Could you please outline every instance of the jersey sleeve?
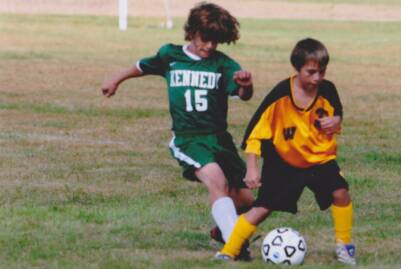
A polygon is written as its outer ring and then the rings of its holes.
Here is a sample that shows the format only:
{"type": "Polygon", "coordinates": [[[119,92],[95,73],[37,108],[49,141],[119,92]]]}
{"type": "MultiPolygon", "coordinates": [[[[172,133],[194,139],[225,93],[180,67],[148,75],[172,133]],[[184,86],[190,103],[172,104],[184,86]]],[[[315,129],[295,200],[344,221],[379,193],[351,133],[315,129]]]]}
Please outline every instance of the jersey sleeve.
{"type": "Polygon", "coordinates": [[[322,95],[328,100],[330,104],[334,109],[334,116],[340,116],[342,119],[343,115],[343,109],[338,92],[335,85],[331,82],[329,81],[325,81],[324,90],[322,91],[322,95]]]}
{"type": "Polygon", "coordinates": [[[157,75],[164,76],[164,75],[168,68],[168,63],[169,59],[168,52],[171,49],[168,47],[172,46],[168,44],[160,48],[156,55],[151,56],[140,59],[137,64],[138,69],[140,69],[143,74],[157,75]]]}
{"type": "Polygon", "coordinates": [[[262,102],[251,119],[246,130],[241,146],[242,149],[247,153],[253,153],[259,156],[263,153],[264,142],[270,141],[273,137],[273,125],[275,121],[276,101],[285,96],[288,95],[290,84],[290,80],[286,79],[277,84],[267,95],[262,102]]]}
{"type": "Polygon", "coordinates": [[[222,86],[225,91],[227,94],[232,96],[237,95],[238,89],[239,89],[239,85],[233,80],[234,73],[241,70],[241,67],[237,62],[230,58],[226,56],[227,57],[225,61],[224,62],[224,71],[222,75],[222,86]]]}
{"type": "Polygon", "coordinates": [[[269,140],[272,138],[272,131],[271,124],[273,116],[273,106],[269,106],[260,116],[254,119],[254,124],[249,131],[248,136],[244,140],[244,149],[246,153],[252,153],[260,156],[262,152],[262,141],[269,140]]]}
{"type": "Polygon", "coordinates": [[[340,100],[338,92],[334,84],[333,85],[333,94],[332,92],[333,97],[332,98],[333,102],[332,104],[334,108],[334,115],[339,116],[342,118],[343,116],[343,111],[342,104],[340,100]]]}

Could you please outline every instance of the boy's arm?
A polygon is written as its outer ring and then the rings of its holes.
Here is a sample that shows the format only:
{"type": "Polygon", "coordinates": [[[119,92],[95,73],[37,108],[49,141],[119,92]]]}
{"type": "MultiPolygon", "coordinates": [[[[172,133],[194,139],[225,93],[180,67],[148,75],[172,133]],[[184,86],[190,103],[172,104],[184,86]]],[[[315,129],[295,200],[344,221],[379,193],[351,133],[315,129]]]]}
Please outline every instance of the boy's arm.
{"type": "Polygon", "coordinates": [[[144,75],[141,70],[137,67],[133,66],[115,75],[111,78],[103,82],[102,89],[103,94],[107,97],[110,97],[114,95],[117,90],[119,85],[124,81],[130,78],[139,77],[144,75]]]}
{"type": "Polygon", "coordinates": [[[252,97],[253,93],[253,87],[252,76],[250,72],[243,70],[234,73],[233,79],[240,87],[238,90],[238,96],[243,100],[248,100],[252,97]]]}
{"type": "Polygon", "coordinates": [[[327,116],[319,119],[319,124],[322,132],[323,132],[327,135],[333,135],[337,133],[340,133],[343,114],[342,104],[337,90],[335,86],[332,82],[325,82],[327,83],[325,88],[326,90],[325,95],[332,106],[333,106],[334,110],[333,116],[327,116]]]}
{"type": "Polygon", "coordinates": [[[252,153],[248,153],[247,156],[247,171],[245,176],[244,181],[249,188],[252,189],[257,188],[261,186],[261,177],[260,172],[258,166],[258,157],[256,154],[252,153]]]}

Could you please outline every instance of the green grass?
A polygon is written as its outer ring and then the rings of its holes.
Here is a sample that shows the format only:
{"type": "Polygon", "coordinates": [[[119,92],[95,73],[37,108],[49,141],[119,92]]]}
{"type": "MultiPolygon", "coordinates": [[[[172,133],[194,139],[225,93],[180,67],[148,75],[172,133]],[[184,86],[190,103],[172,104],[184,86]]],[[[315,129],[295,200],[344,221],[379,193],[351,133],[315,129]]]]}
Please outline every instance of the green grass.
{"type": "MultiPolygon", "coordinates": [[[[1,14],[0,19],[1,45],[0,52],[0,105],[1,123],[0,146],[0,268],[267,268],[280,268],[262,264],[259,252],[260,239],[251,245],[256,258],[252,263],[225,264],[211,259],[218,246],[211,242],[207,235],[212,222],[207,204],[207,192],[199,185],[185,181],[177,164],[170,156],[167,145],[171,136],[164,80],[156,77],[141,78],[124,83],[113,98],[107,99],[101,96],[100,87],[103,80],[112,74],[135,63],[139,57],[153,54],[164,42],[182,43],[182,19],[177,22],[177,27],[169,31],[157,27],[157,19],[133,18],[126,33],[117,31],[115,18],[88,16],[42,16],[1,14]]],[[[342,134],[339,138],[339,162],[350,184],[355,208],[354,237],[358,247],[359,268],[401,268],[400,213],[401,150],[400,146],[401,84],[401,23],[258,20],[241,20],[241,40],[234,46],[221,46],[222,50],[232,56],[253,73],[255,84],[255,97],[249,102],[230,101],[229,124],[235,140],[239,142],[249,119],[269,89],[293,72],[288,62],[289,54],[296,41],[307,36],[318,38],[326,44],[331,54],[327,77],[335,82],[343,102],[345,114],[342,134]]],[[[296,216],[280,213],[273,214],[258,230],[258,235],[278,226],[291,226],[301,231],[307,239],[309,251],[303,268],[344,268],[333,260],[333,236],[330,212],[320,212],[310,192],[306,190],[299,203],[300,213],[296,216]]]]}
{"type": "Polygon", "coordinates": [[[24,113],[47,114],[54,115],[74,115],[80,117],[114,117],[124,119],[134,119],[154,117],[163,117],[168,115],[168,110],[164,109],[156,109],[152,108],[148,109],[131,109],[127,108],[121,109],[113,109],[113,110],[97,108],[85,108],[87,107],[79,108],[74,107],[70,108],[51,104],[47,103],[42,104],[20,103],[0,103],[0,110],[15,110],[20,111],[24,113]]]}

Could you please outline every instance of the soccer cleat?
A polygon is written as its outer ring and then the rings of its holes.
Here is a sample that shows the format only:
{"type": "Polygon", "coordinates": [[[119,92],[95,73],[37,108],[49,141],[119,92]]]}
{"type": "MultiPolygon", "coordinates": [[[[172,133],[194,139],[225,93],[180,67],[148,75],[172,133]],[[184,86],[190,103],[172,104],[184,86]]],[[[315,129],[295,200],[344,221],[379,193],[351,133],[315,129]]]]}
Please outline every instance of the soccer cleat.
{"type": "MultiPolygon", "coordinates": [[[[235,259],[235,260],[246,261],[251,261],[252,259],[251,253],[249,249],[249,242],[247,241],[243,246],[239,254],[235,259]]],[[[221,230],[216,226],[210,230],[210,237],[214,240],[220,243],[225,244],[225,242],[222,236],[221,230]]],[[[215,255],[217,256],[217,255],[219,252],[215,255]]],[[[220,255],[224,255],[226,254],[222,254],[220,255]]]]}
{"type": "Polygon", "coordinates": [[[214,240],[220,243],[225,244],[225,242],[222,236],[221,230],[216,226],[214,227],[210,230],[210,237],[214,240]]]}
{"type": "Polygon", "coordinates": [[[355,254],[356,248],[354,244],[344,244],[340,242],[341,243],[337,243],[336,248],[336,252],[337,260],[345,264],[354,265],[352,266],[356,265],[355,254]]]}
{"type": "Polygon", "coordinates": [[[214,257],[214,259],[218,260],[229,261],[234,261],[234,258],[226,254],[220,253],[222,252],[217,252],[214,257]]]}
{"type": "Polygon", "coordinates": [[[250,246],[248,241],[246,241],[244,245],[243,245],[239,254],[236,258],[236,260],[250,262],[248,261],[252,261],[252,258],[251,253],[249,248],[250,246]]]}

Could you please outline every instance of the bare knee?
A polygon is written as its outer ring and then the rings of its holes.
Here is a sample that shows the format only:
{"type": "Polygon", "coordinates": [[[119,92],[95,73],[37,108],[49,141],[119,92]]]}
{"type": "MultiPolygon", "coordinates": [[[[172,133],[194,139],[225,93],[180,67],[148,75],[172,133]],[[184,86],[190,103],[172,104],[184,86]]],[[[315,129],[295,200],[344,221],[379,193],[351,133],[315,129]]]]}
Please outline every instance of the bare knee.
{"type": "Polygon", "coordinates": [[[348,190],[344,189],[339,189],[333,192],[333,203],[335,206],[339,206],[342,207],[347,206],[350,204],[351,200],[348,190]]]}
{"type": "Polygon", "coordinates": [[[196,170],[195,174],[200,181],[205,185],[208,190],[210,198],[210,202],[213,203],[217,199],[221,197],[228,196],[228,184],[224,174],[220,167],[217,163],[210,163],[201,168],[196,170]]]}
{"type": "Polygon", "coordinates": [[[248,211],[245,215],[246,218],[251,224],[256,225],[257,225],[262,222],[269,216],[271,212],[268,208],[262,207],[253,207],[252,209],[248,211]]]}
{"type": "Polygon", "coordinates": [[[229,195],[233,200],[235,204],[238,214],[240,214],[248,211],[251,207],[253,202],[254,202],[254,198],[253,194],[251,190],[246,188],[234,189],[236,188],[231,188],[229,194],[229,195]]]}

